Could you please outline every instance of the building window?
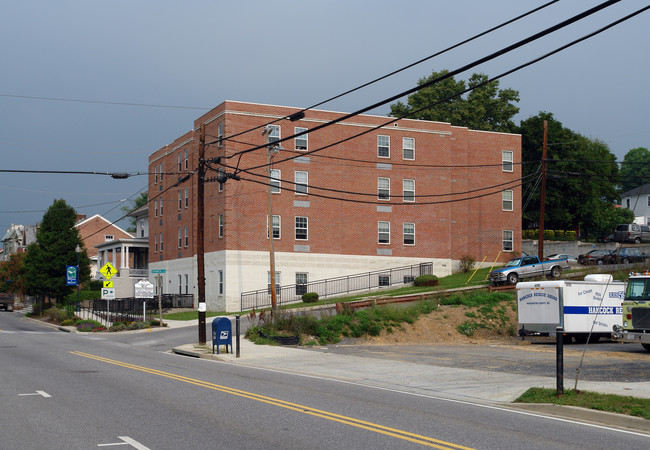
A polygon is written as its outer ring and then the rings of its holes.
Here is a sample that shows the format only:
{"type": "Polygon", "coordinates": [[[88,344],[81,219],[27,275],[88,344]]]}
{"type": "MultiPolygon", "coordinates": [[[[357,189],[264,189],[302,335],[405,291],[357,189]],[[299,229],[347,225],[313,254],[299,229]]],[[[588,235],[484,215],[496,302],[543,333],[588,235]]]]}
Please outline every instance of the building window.
{"type": "Polygon", "coordinates": [[[111,241],[114,240],[114,236],[112,235],[105,235],[105,242],[111,241]]]}
{"type": "Polygon", "coordinates": [[[188,274],[185,274],[185,294],[189,294],[189,278],[188,274]]]}
{"type": "Polygon", "coordinates": [[[308,240],[308,217],[295,217],[295,240],[308,240]]]}
{"type": "Polygon", "coordinates": [[[160,180],[162,183],[163,179],[163,175],[164,173],[163,166],[164,168],[162,161],[160,164],[160,180]]]}
{"type": "Polygon", "coordinates": [[[182,190],[179,189],[178,192],[178,210],[180,211],[182,208],[182,190]]]}
{"type": "MultiPolygon", "coordinates": [[[[280,293],[281,279],[281,273],[279,272],[275,272],[275,276],[274,278],[276,295],[280,293]]],[[[271,293],[271,275],[270,271],[268,272],[267,273],[267,289],[269,296],[271,293]]]]}
{"type": "Polygon", "coordinates": [[[386,221],[379,221],[378,224],[378,242],[381,244],[389,244],[390,242],[390,222],[386,221]]]}
{"type": "Polygon", "coordinates": [[[308,275],[307,273],[296,273],[296,295],[301,296],[307,293],[307,289],[308,275]]]}
{"type": "Polygon", "coordinates": [[[281,171],[278,169],[271,169],[270,172],[270,176],[271,192],[274,193],[280,193],[281,191],[281,171]]]}
{"type": "Polygon", "coordinates": [[[304,171],[295,171],[295,193],[298,194],[304,195],[308,194],[308,172],[304,171]]]}
{"type": "Polygon", "coordinates": [[[158,217],[158,199],[154,200],[154,217],[158,217]]]}
{"type": "MultiPolygon", "coordinates": [[[[308,141],[307,134],[305,134],[295,138],[295,150],[298,151],[307,151],[308,149],[308,141]]],[[[294,134],[305,132],[309,129],[306,128],[298,127],[294,127],[294,134]]]]}
{"type": "Polygon", "coordinates": [[[403,201],[406,202],[414,202],[415,200],[415,181],[410,179],[404,179],[403,182],[403,201]]]}
{"type": "Polygon", "coordinates": [[[378,199],[381,200],[390,200],[390,179],[388,178],[379,177],[378,180],[378,199]]]}
{"type": "Polygon", "coordinates": [[[184,229],[184,246],[187,247],[188,247],[189,239],[188,226],[185,226],[184,229]]]}
{"type": "MultiPolygon", "coordinates": [[[[219,182],[221,183],[218,183],[218,192],[222,192],[223,190],[223,183],[219,182]]],[[[218,169],[219,175],[223,176],[224,171],[223,168],[220,168],[218,169]]]]}
{"type": "Polygon", "coordinates": [[[155,251],[156,252],[158,252],[158,235],[154,235],[155,247],[154,245],[155,251]]]}
{"type": "Polygon", "coordinates": [[[224,228],[224,216],[222,212],[218,217],[218,236],[219,238],[223,238],[224,228]]]}
{"type": "Polygon", "coordinates": [[[218,142],[218,147],[222,147],[223,131],[223,123],[219,123],[218,126],[218,136],[217,134],[218,142]]]}
{"type": "Polygon", "coordinates": [[[281,139],[281,127],[278,125],[267,125],[267,128],[270,129],[270,133],[268,135],[267,141],[268,143],[272,143],[281,139]]]}
{"type": "Polygon", "coordinates": [[[650,206],[650,196],[648,196],[647,203],[648,206],[650,206]]]}
{"type": "Polygon", "coordinates": [[[182,229],[180,226],[178,229],[178,248],[180,249],[182,246],[182,229]]]}
{"type": "Polygon", "coordinates": [[[385,275],[379,275],[378,278],[378,283],[379,287],[386,287],[391,285],[390,280],[390,275],[389,275],[383,274],[385,275]]]}
{"type": "MultiPolygon", "coordinates": [[[[276,239],[280,239],[281,237],[281,219],[279,215],[274,215],[272,216],[272,220],[273,238],[276,239]]],[[[267,223],[267,239],[268,237],[268,221],[267,223]]]]}
{"type": "Polygon", "coordinates": [[[223,295],[224,293],[224,283],[223,270],[219,270],[218,273],[218,291],[219,295],[223,295]]]}
{"type": "MultiPolygon", "coordinates": [[[[182,155],[180,151],[178,154],[178,171],[181,172],[182,168],[182,155]]],[[[179,284],[180,286],[180,283],[179,284]]]]}
{"type": "Polygon", "coordinates": [[[513,153],[514,152],[505,150],[503,151],[502,152],[502,171],[507,172],[513,172],[513,153]]]}
{"type": "Polygon", "coordinates": [[[163,250],[163,234],[164,233],[160,232],[159,236],[160,248],[161,253],[163,250]]]}
{"type": "Polygon", "coordinates": [[[415,224],[413,223],[404,223],[403,226],[403,241],[404,245],[414,245],[415,243],[415,224]]]}
{"type": "Polygon", "coordinates": [[[513,231],[511,230],[503,230],[502,235],[503,237],[502,250],[506,252],[510,252],[513,251],[513,231]]]}
{"type": "Polygon", "coordinates": [[[414,160],[415,158],[415,140],[414,138],[410,138],[404,137],[403,140],[403,159],[408,160],[414,160]]]}
{"type": "Polygon", "coordinates": [[[163,198],[160,198],[160,217],[164,216],[163,215],[163,198]]]}
{"type": "Polygon", "coordinates": [[[511,190],[504,190],[502,193],[502,209],[505,211],[513,211],[513,191],[511,190]]]}
{"type": "Polygon", "coordinates": [[[389,136],[381,135],[379,135],[377,140],[378,144],[378,157],[389,158],[390,156],[390,140],[389,136]]]}
{"type": "Polygon", "coordinates": [[[158,175],[157,166],[155,166],[153,167],[154,175],[154,184],[157,184],[158,182],[158,175]]]}
{"type": "Polygon", "coordinates": [[[178,276],[178,293],[181,294],[182,294],[182,276],[180,273],[178,276]]]}
{"type": "Polygon", "coordinates": [[[626,207],[627,209],[631,209],[631,201],[628,197],[628,199],[626,199],[625,204],[626,202],[626,207]]]}
{"type": "Polygon", "coordinates": [[[188,187],[185,187],[184,192],[184,207],[187,208],[188,208],[189,200],[188,191],[188,187]]]}
{"type": "Polygon", "coordinates": [[[186,148],[184,151],[184,169],[187,170],[188,170],[188,151],[186,148]]]}

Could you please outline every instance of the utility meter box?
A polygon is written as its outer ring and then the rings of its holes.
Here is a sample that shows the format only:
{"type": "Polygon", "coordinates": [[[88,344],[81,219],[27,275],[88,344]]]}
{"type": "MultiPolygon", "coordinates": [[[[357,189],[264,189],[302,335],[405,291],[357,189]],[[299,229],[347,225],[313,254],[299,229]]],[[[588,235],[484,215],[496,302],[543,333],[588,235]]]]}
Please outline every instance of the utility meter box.
{"type": "Polygon", "coordinates": [[[230,346],[230,353],[232,353],[232,324],[230,319],[226,317],[216,317],[212,322],[212,350],[214,355],[214,347],[217,346],[217,354],[219,354],[219,348],[222,344],[226,346],[226,353],[228,353],[228,346],[230,346]]]}

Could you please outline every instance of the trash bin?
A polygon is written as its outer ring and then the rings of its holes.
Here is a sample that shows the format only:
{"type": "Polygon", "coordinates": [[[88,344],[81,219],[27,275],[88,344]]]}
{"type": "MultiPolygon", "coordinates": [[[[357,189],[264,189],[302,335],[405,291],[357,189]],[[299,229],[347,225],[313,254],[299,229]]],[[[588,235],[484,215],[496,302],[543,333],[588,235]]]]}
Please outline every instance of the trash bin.
{"type": "Polygon", "coordinates": [[[219,349],[220,345],[226,345],[226,353],[228,353],[228,346],[230,346],[230,353],[232,353],[232,324],[230,319],[226,317],[217,317],[212,322],[212,350],[214,355],[214,347],[217,346],[217,354],[219,354],[219,349]]]}

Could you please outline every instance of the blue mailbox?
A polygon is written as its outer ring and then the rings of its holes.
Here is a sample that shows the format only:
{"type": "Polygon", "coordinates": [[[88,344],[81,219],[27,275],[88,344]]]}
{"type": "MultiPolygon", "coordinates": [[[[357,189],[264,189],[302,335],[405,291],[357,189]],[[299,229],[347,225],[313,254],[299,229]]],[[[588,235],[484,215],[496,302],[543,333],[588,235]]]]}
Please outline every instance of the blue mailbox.
{"type": "Polygon", "coordinates": [[[214,355],[214,347],[217,346],[217,354],[219,354],[219,345],[226,345],[226,353],[228,353],[228,346],[230,346],[230,353],[232,353],[232,324],[229,318],[225,317],[217,317],[212,322],[212,350],[214,355]]]}

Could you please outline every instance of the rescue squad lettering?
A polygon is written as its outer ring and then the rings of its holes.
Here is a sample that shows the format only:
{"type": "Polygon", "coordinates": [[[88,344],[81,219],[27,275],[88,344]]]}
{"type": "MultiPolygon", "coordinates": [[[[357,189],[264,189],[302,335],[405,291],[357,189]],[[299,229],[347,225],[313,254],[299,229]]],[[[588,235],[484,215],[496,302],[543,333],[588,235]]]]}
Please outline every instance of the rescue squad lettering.
{"type": "Polygon", "coordinates": [[[618,306],[603,306],[599,307],[595,306],[564,306],[564,314],[579,314],[602,315],[622,315],[622,307],[618,306]]]}
{"type": "Polygon", "coordinates": [[[542,297],[556,302],[558,301],[558,297],[550,293],[544,292],[533,292],[522,296],[519,300],[521,302],[526,301],[527,305],[544,304],[550,304],[550,301],[538,301],[543,299],[537,297],[542,297]],[[525,300],[534,299],[535,301],[527,301],[525,300]]]}

